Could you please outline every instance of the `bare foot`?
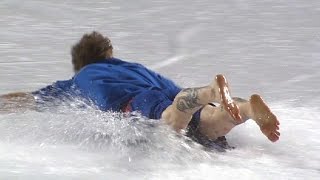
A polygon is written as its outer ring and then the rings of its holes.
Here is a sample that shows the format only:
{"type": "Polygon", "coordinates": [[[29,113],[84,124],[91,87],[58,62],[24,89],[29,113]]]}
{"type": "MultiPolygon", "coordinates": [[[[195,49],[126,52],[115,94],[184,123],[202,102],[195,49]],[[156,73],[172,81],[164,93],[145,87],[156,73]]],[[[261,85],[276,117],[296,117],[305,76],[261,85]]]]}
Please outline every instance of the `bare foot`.
{"type": "Polygon", "coordinates": [[[232,99],[232,98],[230,94],[226,78],[222,75],[217,75],[215,79],[218,87],[221,101],[220,103],[224,108],[232,117],[235,121],[240,122],[242,122],[242,118],[241,117],[239,108],[232,99]]]}
{"type": "Polygon", "coordinates": [[[278,140],[280,135],[279,128],[280,123],[278,121],[276,116],[271,112],[269,108],[264,102],[260,96],[256,94],[255,94],[251,96],[250,101],[251,106],[254,119],[259,126],[262,132],[270,141],[274,142],[278,140]]]}

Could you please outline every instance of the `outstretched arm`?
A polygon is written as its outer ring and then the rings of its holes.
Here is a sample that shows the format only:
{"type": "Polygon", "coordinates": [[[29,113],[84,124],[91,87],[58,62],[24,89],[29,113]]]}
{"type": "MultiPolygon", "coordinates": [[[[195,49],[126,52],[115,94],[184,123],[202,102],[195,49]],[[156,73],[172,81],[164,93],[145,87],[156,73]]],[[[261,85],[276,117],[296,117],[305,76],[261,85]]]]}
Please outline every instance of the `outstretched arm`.
{"type": "Polygon", "coordinates": [[[56,81],[56,82],[52,84],[33,92],[20,92],[10,93],[2,95],[0,95],[0,113],[7,113],[20,111],[33,110],[37,110],[39,107],[39,105],[44,105],[48,102],[51,105],[55,105],[50,103],[57,99],[62,99],[66,97],[64,96],[68,96],[68,92],[70,92],[73,84],[73,79],[69,79],[69,80],[60,81],[56,81]]]}
{"type": "Polygon", "coordinates": [[[1,95],[0,96],[0,113],[7,113],[19,111],[24,111],[28,109],[34,109],[36,104],[34,97],[32,94],[33,93],[25,92],[14,92],[16,93],[12,93],[1,95]]]}

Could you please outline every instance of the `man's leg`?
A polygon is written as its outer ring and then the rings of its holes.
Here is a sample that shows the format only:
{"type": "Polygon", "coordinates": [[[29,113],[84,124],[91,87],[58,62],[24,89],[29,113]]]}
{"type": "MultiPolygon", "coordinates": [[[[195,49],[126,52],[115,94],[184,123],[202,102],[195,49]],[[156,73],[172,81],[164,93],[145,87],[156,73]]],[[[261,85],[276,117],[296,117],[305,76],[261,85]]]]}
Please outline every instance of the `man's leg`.
{"type": "Polygon", "coordinates": [[[213,107],[209,105],[206,106],[202,109],[200,118],[199,131],[210,139],[215,139],[219,137],[227,134],[231,129],[237,125],[242,123],[249,119],[254,120],[259,126],[262,132],[270,141],[274,142],[278,140],[280,135],[279,131],[279,122],[274,114],[270,110],[268,106],[267,106],[259,95],[252,95],[249,101],[239,98],[233,98],[239,108],[241,113],[242,121],[240,122],[235,121],[223,108],[219,107],[213,107]]]}
{"type": "Polygon", "coordinates": [[[180,92],[178,94],[175,98],[173,103],[162,113],[162,119],[168,124],[174,128],[178,133],[181,129],[185,129],[190,121],[193,114],[205,105],[211,102],[217,102],[221,104],[227,113],[228,112],[236,121],[240,122],[241,118],[238,106],[235,104],[230,95],[227,82],[223,75],[217,75],[213,81],[209,86],[197,88],[190,88],[184,89],[180,92]]]}

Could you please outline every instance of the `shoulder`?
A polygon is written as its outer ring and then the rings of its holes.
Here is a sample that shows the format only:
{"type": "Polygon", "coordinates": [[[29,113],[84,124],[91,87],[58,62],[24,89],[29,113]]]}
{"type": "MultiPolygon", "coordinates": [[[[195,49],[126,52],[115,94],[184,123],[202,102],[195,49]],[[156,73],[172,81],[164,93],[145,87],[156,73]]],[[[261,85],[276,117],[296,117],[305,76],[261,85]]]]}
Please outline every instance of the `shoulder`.
{"type": "Polygon", "coordinates": [[[73,83],[73,77],[72,79],[64,80],[59,80],[52,84],[55,86],[59,86],[57,87],[64,86],[71,86],[73,83]]]}
{"type": "Polygon", "coordinates": [[[41,88],[38,90],[31,92],[32,95],[38,98],[45,99],[51,98],[58,97],[62,94],[70,92],[73,86],[73,79],[68,79],[70,80],[65,80],[57,81],[51,84],[41,88]]]}
{"type": "MultiPolygon", "coordinates": [[[[51,84],[39,89],[38,91],[48,91],[56,89],[69,89],[73,84],[73,79],[70,79],[66,80],[59,80],[55,82],[54,82],[51,84]]],[[[35,92],[37,92],[36,90],[35,92]]]]}

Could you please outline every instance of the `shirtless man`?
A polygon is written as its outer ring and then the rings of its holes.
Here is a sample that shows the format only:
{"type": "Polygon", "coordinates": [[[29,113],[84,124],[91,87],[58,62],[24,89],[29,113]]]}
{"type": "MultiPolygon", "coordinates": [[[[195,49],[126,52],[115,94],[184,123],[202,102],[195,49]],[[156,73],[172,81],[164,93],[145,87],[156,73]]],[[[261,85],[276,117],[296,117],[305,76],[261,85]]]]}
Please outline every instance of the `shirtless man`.
{"type": "Polygon", "coordinates": [[[50,101],[63,98],[66,96],[80,96],[86,99],[102,111],[121,111],[125,112],[138,111],[144,116],[151,119],[161,119],[170,126],[177,132],[187,128],[190,123],[194,124],[195,132],[203,135],[209,139],[213,140],[225,135],[235,126],[244,122],[249,119],[254,120],[258,125],[263,133],[270,141],[274,142],[278,140],[280,135],[279,130],[279,122],[276,117],[270,110],[259,95],[253,94],[248,101],[240,98],[232,98],[230,94],[228,84],[226,78],[222,75],[216,75],[208,86],[202,87],[182,89],[170,80],[154,72],[139,64],[127,62],[113,57],[113,48],[109,39],[97,32],[84,35],[72,48],[72,59],[75,75],[72,79],[64,81],[58,81],[51,85],[37,91],[29,93],[13,93],[0,96],[2,103],[1,111],[9,110],[13,108],[35,108],[37,103],[42,102],[50,101]],[[220,107],[214,107],[208,103],[220,103],[220,107]]]}

